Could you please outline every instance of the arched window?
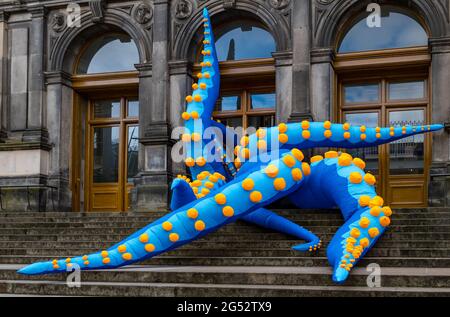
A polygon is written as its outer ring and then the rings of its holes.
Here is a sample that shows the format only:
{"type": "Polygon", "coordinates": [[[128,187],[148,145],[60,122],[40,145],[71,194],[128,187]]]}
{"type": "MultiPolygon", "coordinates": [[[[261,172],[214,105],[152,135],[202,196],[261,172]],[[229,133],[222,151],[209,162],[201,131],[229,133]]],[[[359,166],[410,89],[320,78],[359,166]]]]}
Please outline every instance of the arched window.
{"type": "Polygon", "coordinates": [[[263,58],[271,58],[273,53],[276,49],[275,41],[271,33],[266,30],[256,22],[250,21],[241,21],[225,25],[220,28],[216,40],[216,44],[219,61],[241,60],[263,58]]]}
{"type": "Polygon", "coordinates": [[[139,115],[140,111],[139,96],[139,74],[134,65],[140,62],[139,54],[136,44],[129,35],[120,30],[114,30],[100,35],[97,27],[92,33],[87,33],[84,38],[89,39],[81,49],[73,67],[75,73],[72,77],[72,86],[75,92],[74,104],[75,118],[74,126],[78,129],[74,136],[74,144],[78,144],[80,151],[73,156],[73,166],[77,166],[77,177],[83,182],[84,194],[84,201],[82,205],[79,197],[75,199],[73,204],[90,211],[127,211],[130,207],[130,192],[133,187],[133,179],[138,173],[137,161],[139,150],[139,115]],[[82,161],[85,165],[81,168],[82,161]]]}
{"type": "Polygon", "coordinates": [[[134,64],[139,63],[139,54],[136,45],[129,35],[123,34],[113,33],[111,34],[106,34],[96,38],[88,44],[81,55],[76,72],[79,74],[89,74],[98,73],[117,72],[135,70],[134,64]]]}
{"type": "Polygon", "coordinates": [[[428,45],[428,37],[426,32],[422,26],[412,17],[395,9],[384,9],[381,18],[381,27],[369,27],[367,21],[368,13],[363,14],[345,35],[339,46],[338,53],[348,53],[352,52],[378,50],[409,47],[424,46],[428,45]]]}
{"type": "MultiPolygon", "coordinates": [[[[370,27],[367,18],[370,13],[364,12],[357,16],[354,22],[340,38],[334,65],[338,79],[338,115],[341,122],[347,122],[353,125],[363,125],[367,127],[388,126],[425,125],[431,116],[430,101],[431,82],[429,77],[430,57],[428,46],[428,35],[424,27],[414,17],[413,13],[398,7],[381,5],[381,27],[370,27]]],[[[430,159],[429,136],[420,135],[407,138],[385,145],[348,151],[354,156],[364,159],[368,171],[380,178],[377,184],[377,192],[384,197],[389,205],[397,207],[426,206],[428,163],[430,159]]]]}

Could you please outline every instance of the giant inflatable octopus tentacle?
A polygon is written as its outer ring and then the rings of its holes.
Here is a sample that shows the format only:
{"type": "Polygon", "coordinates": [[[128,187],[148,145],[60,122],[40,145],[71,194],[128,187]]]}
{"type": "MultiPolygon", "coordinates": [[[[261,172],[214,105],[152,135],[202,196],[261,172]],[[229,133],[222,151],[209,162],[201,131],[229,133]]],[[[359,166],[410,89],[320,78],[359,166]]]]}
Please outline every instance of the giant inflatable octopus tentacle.
{"type": "Polygon", "coordinates": [[[305,179],[302,170],[302,162],[293,155],[285,154],[284,156],[261,168],[223,186],[218,194],[210,194],[204,198],[193,202],[155,221],[123,241],[107,250],[97,252],[92,254],[59,260],[35,263],[19,270],[19,273],[32,275],[49,273],[64,272],[75,264],[84,270],[114,268],[135,263],[179,247],[199,238],[264,206],[298,189],[301,183],[305,179]],[[279,186],[284,187],[281,191],[279,186]]]}
{"type": "Polygon", "coordinates": [[[325,158],[318,156],[312,158],[311,175],[296,193],[291,194],[290,198],[296,205],[305,208],[330,208],[336,206],[340,208],[346,222],[337,232],[327,248],[327,255],[330,263],[333,267],[333,280],[339,283],[346,279],[351,269],[373,246],[377,240],[390,224],[391,209],[383,206],[384,200],[376,194],[375,187],[376,179],[372,174],[364,172],[365,163],[358,158],[354,159],[347,153],[340,154],[334,151],[325,153],[325,158]]]}
{"type": "MultiPolygon", "coordinates": [[[[333,267],[333,280],[339,283],[344,281],[353,267],[373,246],[389,224],[392,212],[389,207],[383,207],[383,199],[377,196],[375,190],[375,177],[369,173],[364,173],[364,162],[347,154],[331,151],[311,159],[311,166],[304,162],[303,149],[318,147],[354,148],[374,146],[391,142],[417,134],[441,130],[443,125],[409,127],[372,128],[351,126],[347,124],[317,123],[305,122],[280,125],[276,127],[259,129],[256,134],[243,137],[235,151],[237,157],[234,167],[223,163],[224,140],[205,133],[210,126],[224,131],[228,130],[210,119],[219,94],[220,74],[208,10],[204,9],[205,37],[201,72],[197,75],[199,82],[193,85],[194,93],[186,98],[187,108],[182,117],[185,122],[185,131],[182,137],[185,147],[185,163],[190,169],[192,181],[181,175],[172,185],[173,192],[171,205],[174,211],[155,221],[106,250],[72,258],[35,263],[18,270],[23,274],[39,274],[65,272],[76,264],[83,270],[114,268],[134,263],[174,249],[200,238],[231,222],[241,219],[306,240],[306,244],[294,246],[294,250],[313,250],[321,246],[318,237],[300,226],[263,208],[286,196],[297,206],[303,208],[332,208],[338,205],[346,223],[338,230],[327,249],[328,260],[333,267]],[[214,154],[205,150],[210,142],[219,144],[214,154]]],[[[234,147],[236,142],[234,133],[229,133],[234,147]]]]}
{"type": "Polygon", "coordinates": [[[274,230],[286,234],[291,235],[302,240],[307,241],[307,243],[294,246],[293,245],[293,249],[297,251],[315,251],[321,247],[321,241],[316,235],[304,228],[299,225],[264,208],[261,208],[241,218],[243,220],[250,223],[255,224],[261,227],[274,230]]]}

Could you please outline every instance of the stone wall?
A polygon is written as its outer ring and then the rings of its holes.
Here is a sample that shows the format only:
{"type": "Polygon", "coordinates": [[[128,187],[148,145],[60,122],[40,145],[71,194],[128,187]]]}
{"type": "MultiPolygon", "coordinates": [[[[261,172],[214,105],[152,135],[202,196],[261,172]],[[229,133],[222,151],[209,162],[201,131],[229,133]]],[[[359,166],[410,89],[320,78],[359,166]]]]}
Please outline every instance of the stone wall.
{"type": "MultiPolygon", "coordinates": [[[[137,0],[130,1],[104,0],[75,1],[81,6],[81,28],[69,28],[66,24],[68,0],[49,1],[0,1],[0,186],[5,186],[2,190],[2,206],[17,211],[31,209],[52,210],[54,204],[61,211],[72,209],[71,160],[72,154],[72,110],[74,94],[71,81],[72,69],[85,39],[118,27],[131,36],[139,49],[140,62],[136,67],[139,73],[140,134],[139,174],[136,178],[132,197],[134,210],[146,210],[166,207],[169,199],[169,184],[174,176],[184,171],[184,165],[171,162],[170,154],[174,141],[171,137],[171,130],[181,124],[179,115],[184,106],[183,102],[192,82],[192,65],[195,61],[193,44],[199,41],[203,7],[208,7],[213,18],[220,16],[251,16],[260,20],[274,36],[278,50],[273,54],[276,70],[277,120],[296,122],[304,119],[325,120],[331,118],[334,105],[334,49],[338,35],[346,21],[365,8],[370,1],[342,0],[137,0]],[[30,185],[23,188],[14,188],[13,185],[30,185]]],[[[413,11],[425,21],[430,31],[430,50],[432,54],[433,107],[433,122],[450,122],[450,116],[450,70],[450,5],[448,0],[399,0],[382,3],[400,5],[413,11]]],[[[433,160],[430,185],[430,203],[434,205],[449,205],[449,183],[450,139],[447,131],[433,136],[433,160]]]]}

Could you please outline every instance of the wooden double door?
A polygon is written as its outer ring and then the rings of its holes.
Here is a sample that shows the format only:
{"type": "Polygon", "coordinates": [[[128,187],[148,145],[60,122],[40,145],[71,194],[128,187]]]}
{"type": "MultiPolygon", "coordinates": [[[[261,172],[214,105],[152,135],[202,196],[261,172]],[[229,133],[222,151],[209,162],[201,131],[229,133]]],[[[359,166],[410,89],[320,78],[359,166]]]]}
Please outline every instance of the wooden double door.
{"type": "MultiPolygon", "coordinates": [[[[427,125],[430,117],[428,80],[426,77],[408,78],[385,77],[383,78],[354,81],[344,81],[340,83],[340,109],[339,114],[341,122],[348,122],[355,125],[363,125],[370,127],[417,125],[427,125]]],[[[431,157],[431,141],[428,135],[416,135],[383,146],[352,150],[347,151],[356,157],[360,157],[366,161],[368,171],[377,177],[377,191],[392,207],[421,207],[427,205],[429,164],[431,157]]]]}
{"type": "Polygon", "coordinates": [[[130,207],[130,192],[133,186],[132,179],[138,172],[139,125],[138,127],[139,105],[137,98],[121,97],[122,98],[89,100],[86,137],[86,189],[85,194],[89,211],[127,211],[130,207]]]}

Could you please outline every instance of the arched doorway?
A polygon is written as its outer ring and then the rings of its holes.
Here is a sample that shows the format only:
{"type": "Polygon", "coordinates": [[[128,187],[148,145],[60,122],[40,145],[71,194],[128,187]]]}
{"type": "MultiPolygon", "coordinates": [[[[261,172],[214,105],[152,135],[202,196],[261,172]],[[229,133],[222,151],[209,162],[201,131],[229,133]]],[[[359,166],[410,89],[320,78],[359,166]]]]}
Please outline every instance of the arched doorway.
{"type": "MultiPolygon", "coordinates": [[[[431,85],[429,73],[431,58],[428,49],[428,35],[420,20],[412,13],[401,8],[392,6],[382,6],[381,28],[371,27],[366,23],[368,13],[364,12],[348,23],[344,33],[340,34],[334,66],[337,73],[337,97],[336,118],[342,122],[370,127],[387,126],[421,125],[429,124],[431,117],[430,97],[431,85]]],[[[431,155],[431,136],[418,135],[379,147],[350,151],[353,155],[363,158],[367,163],[367,167],[378,179],[377,191],[394,207],[419,207],[427,205],[428,178],[431,155]]]]}
{"type": "Polygon", "coordinates": [[[98,35],[89,39],[81,49],[74,64],[72,82],[75,94],[74,103],[74,123],[73,170],[74,179],[79,183],[75,187],[73,198],[73,206],[86,211],[127,211],[130,207],[130,191],[133,186],[132,178],[138,173],[139,129],[139,121],[138,74],[134,65],[139,63],[139,53],[133,40],[129,35],[119,31],[115,31],[98,35]]]}

